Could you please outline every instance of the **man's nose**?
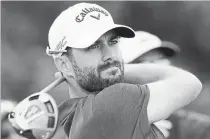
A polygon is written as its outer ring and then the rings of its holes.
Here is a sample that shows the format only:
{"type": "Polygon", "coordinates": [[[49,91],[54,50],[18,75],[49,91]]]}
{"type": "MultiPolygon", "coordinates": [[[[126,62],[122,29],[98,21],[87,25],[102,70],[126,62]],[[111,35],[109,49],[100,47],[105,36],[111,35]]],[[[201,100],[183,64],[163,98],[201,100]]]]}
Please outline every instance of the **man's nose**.
{"type": "Polygon", "coordinates": [[[113,60],[113,55],[114,57],[113,52],[113,51],[108,45],[104,45],[101,49],[102,56],[102,60],[105,61],[113,60]]]}

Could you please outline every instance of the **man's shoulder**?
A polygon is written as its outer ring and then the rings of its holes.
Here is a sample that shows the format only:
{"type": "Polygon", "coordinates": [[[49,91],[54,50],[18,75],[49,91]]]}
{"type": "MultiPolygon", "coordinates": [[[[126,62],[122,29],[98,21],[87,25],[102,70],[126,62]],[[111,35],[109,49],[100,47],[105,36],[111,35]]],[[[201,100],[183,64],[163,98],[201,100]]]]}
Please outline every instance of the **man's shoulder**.
{"type": "Polygon", "coordinates": [[[68,116],[74,113],[78,103],[81,101],[83,101],[86,99],[84,98],[70,98],[64,101],[60,104],[58,106],[59,116],[58,114],[59,120],[59,124],[62,125],[64,124],[68,116]]]}
{"type": "Polygon", "coordinates": [[[102,103],[106,105],[106,107],[111,106],[109,107],[113,108],[113,106],[124,106],[124,105],[137,103],[146,106],[148,105],[149,97],[150,94],[149,89],[147,86],[148,85],[131,84],[125,83],[118,83],[106,88],[100,92],[95,96],[95,98],[94,102],[97,103],[96,108],[97,106],[99,107],[102,103]]]}
{"type": "Polygon", "coordinates": [[[104,89],[97,94],[97,96],[101,94],[104,94],[110,96],[108,95],[113,95],[117,93],[119,94],[123,93],[127,93],[128,94],[129,92],[129,95],[136,94],[142,94],[149,93],[149,89],[147,85],[132,84],[126,83],[117,83],[115,84],[110,86],[104,89]]]}
{"type": "Polygon", "coordinates": [[[59,116],[58,126],[63,128],[65,133],[68,137],[69,134],[69,131],[72,125],[73,120],[75,113],[75,112],[77,108],[79,103],[81,104],[85,104],[84,103],[86,99],[86,97],[81,97],[83,98],[70,98],[64,101],[60,104],[58,106],[59,113],[58,118],[59,116]]]}

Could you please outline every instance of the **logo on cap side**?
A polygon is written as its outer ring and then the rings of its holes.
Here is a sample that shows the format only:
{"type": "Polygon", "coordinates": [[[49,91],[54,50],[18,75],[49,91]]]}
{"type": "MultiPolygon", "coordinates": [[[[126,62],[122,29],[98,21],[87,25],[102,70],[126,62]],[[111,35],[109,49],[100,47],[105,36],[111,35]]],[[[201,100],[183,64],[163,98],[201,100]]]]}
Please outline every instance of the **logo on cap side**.
{"type": "Polygon", "coordinates": [[[76,15],[75,21],[78,22],[78,23],[83,21],[87,14],[88,15],[90,13],[96,11],[94,12],[99,12],[98,17],[90,15],[92,16],[90,17],[92,17],[99,20],[100,18],[100,13],[105,14],[103,15],[108,16],[108,13],[103,10],[99,8],[94,7],[92,8],[88,8],[82,9],[82,11],[77,17],[76,15]]]}
{"type": "Polygon", "coordinates": [[[67,42],[66,40],[65,42],[66,37],[65,35],[61,41],[59,41],[59,42],[56,46],[56,50],[62,50],[65,45],[67,42]]]}

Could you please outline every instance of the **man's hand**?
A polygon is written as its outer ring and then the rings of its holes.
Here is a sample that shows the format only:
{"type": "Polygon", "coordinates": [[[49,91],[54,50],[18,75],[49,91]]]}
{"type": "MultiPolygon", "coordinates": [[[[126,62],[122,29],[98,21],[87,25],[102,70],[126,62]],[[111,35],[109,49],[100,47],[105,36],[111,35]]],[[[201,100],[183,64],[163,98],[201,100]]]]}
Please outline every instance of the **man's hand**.
{"type": "Polygon", "coordinates": [[[54,75],[55,78],[57,79],[63,76],[61,72],[56,72],[54,75]]]}

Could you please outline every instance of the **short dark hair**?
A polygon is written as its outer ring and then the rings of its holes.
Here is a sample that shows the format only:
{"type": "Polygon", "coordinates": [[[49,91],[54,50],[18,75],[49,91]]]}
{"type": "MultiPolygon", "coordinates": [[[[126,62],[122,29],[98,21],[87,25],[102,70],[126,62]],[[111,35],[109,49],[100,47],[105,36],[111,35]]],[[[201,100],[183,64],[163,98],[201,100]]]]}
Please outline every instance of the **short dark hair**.
{"type": "Polygon", "coordinates": [[[73,57],[72,52],[72,48],[70,47],[68,47],[66,48],[67,52],[65,52],[61,55],[65,55],[70,58],[71,61],[73,57]]]}

